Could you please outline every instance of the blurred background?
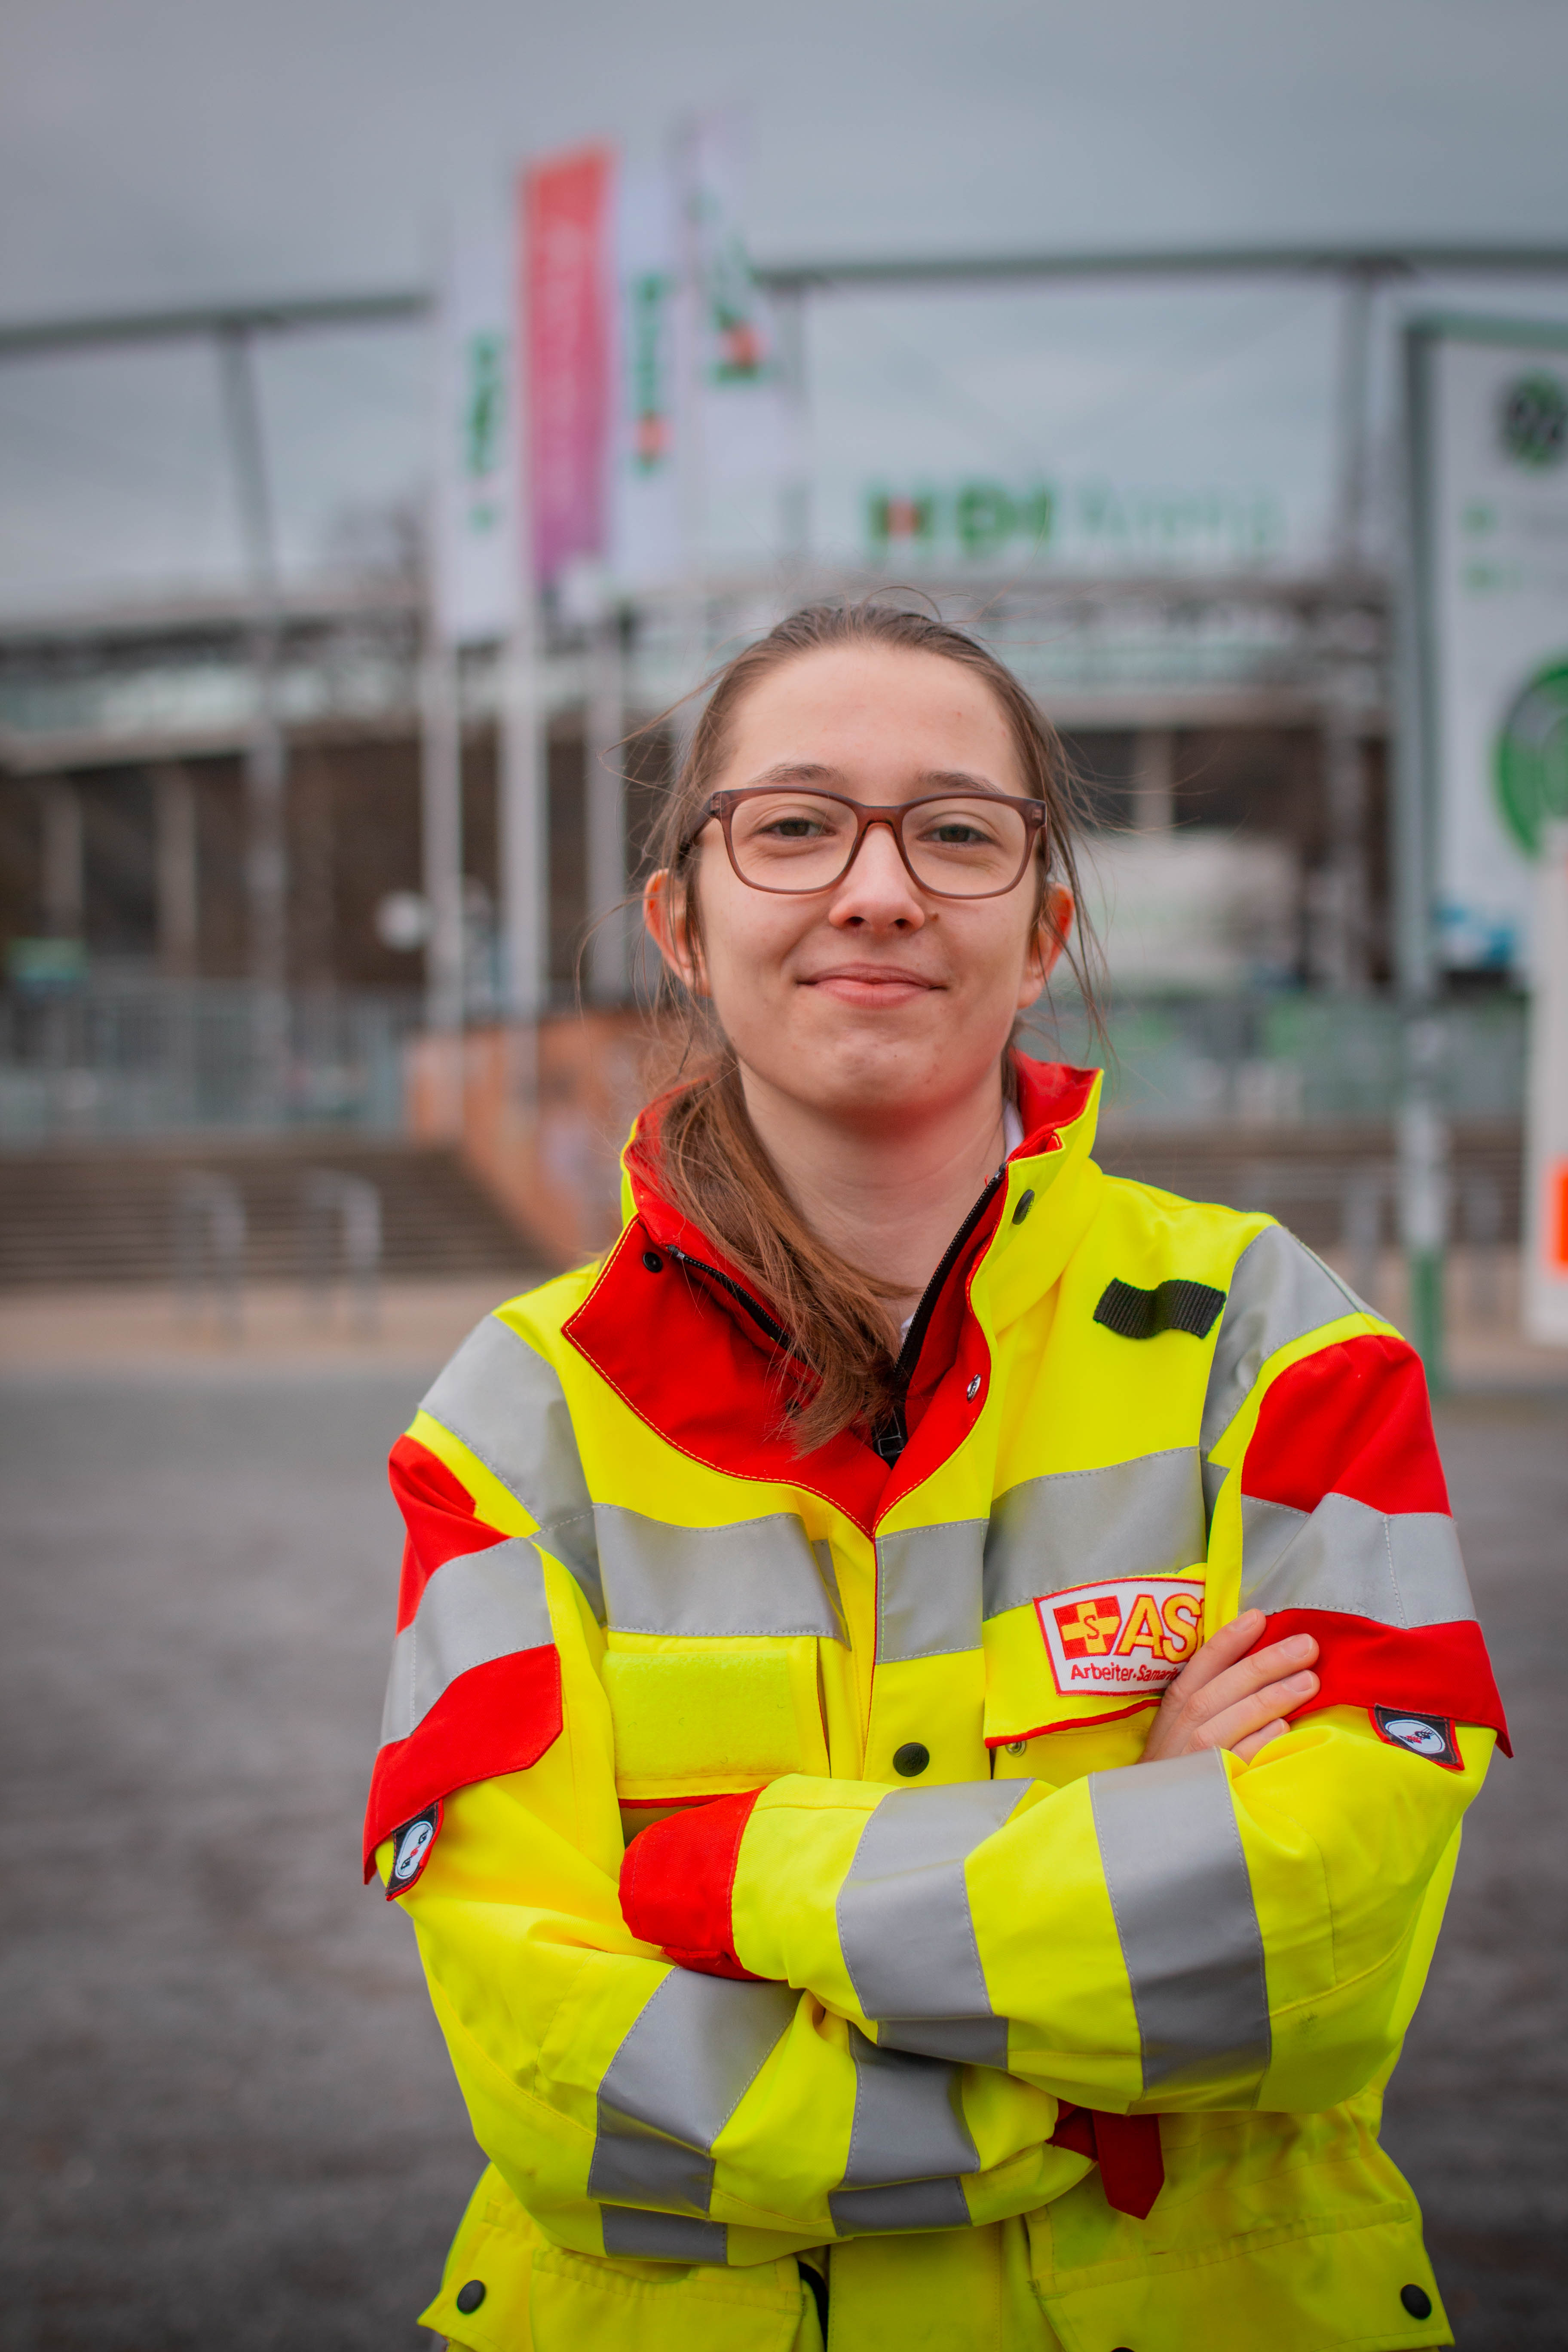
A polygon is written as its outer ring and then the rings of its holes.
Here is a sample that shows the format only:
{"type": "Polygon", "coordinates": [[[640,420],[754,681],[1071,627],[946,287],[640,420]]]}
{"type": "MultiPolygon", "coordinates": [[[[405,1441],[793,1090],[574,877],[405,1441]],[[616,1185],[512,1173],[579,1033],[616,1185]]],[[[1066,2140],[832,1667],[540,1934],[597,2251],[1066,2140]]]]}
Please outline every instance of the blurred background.
{"type": "Polygon", "coordinates": [[[1,2151],[0,2344],[47,2351],[408,2344],[478,2163],[402,1924],[356,1881],[356,1819],[374,1745],[399,1544],[379,1464],[443,1356],[493,1302],[600,1246],[616,1218],[616,1154],[648,1067],[645,956],[624,908],[707,669],[805,597],[894,587],[983,632],[1064,732],[1089,813],[1089,908],[1105,950],[1107,1046],[1068,984],[1033,1018],[1032,1051],[1108,1062],[1102,1158],[1115,1171],[1280,1215],[1414,1338],[1427,1361],[1463,1534],[1520,1750],[1480,1801],[1428,1996],[1390,2100],[1389,2142],[1417,2189],[1461,2344],[1555,2347],[1564,2328],[1563,1534],[1568,1491],[1568,191],[1559,120],[1568,18],[1544,0],[1319,0],[1315,7],[797,0],[787,16],[682,0],[663,6],[192,0],[12,0],[0,16],[0,1309],[9,1875],[0,2013],[15,2126],[1,2151]]]}

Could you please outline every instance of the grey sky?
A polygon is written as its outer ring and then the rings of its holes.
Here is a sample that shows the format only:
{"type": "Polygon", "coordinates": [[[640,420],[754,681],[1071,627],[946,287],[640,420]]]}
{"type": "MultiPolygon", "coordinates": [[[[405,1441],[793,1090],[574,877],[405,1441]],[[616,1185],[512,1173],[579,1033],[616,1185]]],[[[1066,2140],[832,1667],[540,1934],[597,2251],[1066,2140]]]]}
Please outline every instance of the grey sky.
{"type": "MultiPolygon", "coordinates": [[[[710,0],[562,6],[445,0],[8,0],[0,19],[0,316],[407,281],[424,277],[443,214],[486,208],[518,154],[604,132],[650,156],[683,107],[741,99],[755,111],[751,232],[760,256],[1380,236],[1549,238],[1568,235],[1567,8],[1555,0],[809,0],[721,8],[710,0]]],[[[851,531],[859,484],[878,470],[1114,471],[1130,482],[1268,488],[1310,539],[1324,481],[1332,325],[1321,297],[1280,288],[836,306],[815,335],[823,527],[851,531]]],[[[219,575],[234,553],[208,373],[183,353],[9,368],[0,381],[0,601],[13,606],[110,586],[219,575]]],[[[370,335],[297,347],[268,366],[267,394],[292,560],[319,557],[333,517],[410,485],[418,471],[419,362],[411,339],[370,335]]],[[[1510,288],[1491,307],[1563,310],[1562,296],[1510,288]]]]}

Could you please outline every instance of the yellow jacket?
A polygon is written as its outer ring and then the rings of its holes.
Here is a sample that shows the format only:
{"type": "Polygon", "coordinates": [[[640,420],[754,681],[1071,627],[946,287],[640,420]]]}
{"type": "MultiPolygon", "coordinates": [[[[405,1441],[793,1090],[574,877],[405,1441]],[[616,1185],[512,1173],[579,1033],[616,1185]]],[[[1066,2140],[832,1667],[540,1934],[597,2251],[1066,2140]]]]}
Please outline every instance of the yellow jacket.
{"type": "Polygon", "coordinates": [[[1019,1063],[1026,1134],[958,1236],[910,1332],[906,1408],[874,1444],[850,1433],[804,1456],[787,1435],[792,1367],[765,1309],[661,1197],[647,1119],[627,1153],[626,1223],[609,1257],[500,1308],[464,1343],[394,1453],[410,1541],[366,1845],[415,1923],[434,2001],[480,2146],[490,2158],[425,2323],[482,2352],[817,2352],[818,2318],[795,2256],[829,2278],[834,2351],[1306,2352],[1450,2343],[1412,2196],[1376,2141],[1381,2092],[1425,1981],[1468,1805],[1503,1725],[1447,1510],[1418,1365],[1403,1340],[1276,1223],[1106,1177],[1090,1158],[1099,1075],[1019,1063]],[[1200,1641],[1251,1605],[1321,1640],[1321,1695],[1250,1766],[1216,1752],[1138,1765],[1159,1693],[1200,1641]]]}

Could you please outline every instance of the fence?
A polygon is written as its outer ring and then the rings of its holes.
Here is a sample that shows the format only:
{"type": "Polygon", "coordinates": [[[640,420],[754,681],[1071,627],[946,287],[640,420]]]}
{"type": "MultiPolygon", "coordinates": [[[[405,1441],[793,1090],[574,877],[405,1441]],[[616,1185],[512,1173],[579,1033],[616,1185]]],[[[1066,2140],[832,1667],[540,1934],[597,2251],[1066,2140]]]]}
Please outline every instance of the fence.
{"type": "MultiPolygon", "coordinates": [[[[1105,1110],[1118,1123],[1164,1127],[1229,1125],[1268,1127],[1386,1124],[1394,1115],[1404,1089],[1404,1022],[1397,1004],[1382,998],[1259,991],[1244,996],[1124,1001],[1111,1006],[1108,1045],[1098,1040],[1079,1000],[1069,995],[1054,1011],[1039,1009],[1028,1024],[1026,1049],[1064,1059],[1106,1066],[1105,1110]]],[[[1443,1109],[1457,1121],[1521,1118],[1525,1091],[1526,1005],[1522,998],[1500,993],[1447,1006],[1438,1017],[1442,1042],[1437,1080],[1443,1109]]]]}
{"type": "Polygon", "coordinates": [[[392,1133],[403,1127],[403,1046],[420,1013],[415,995],[301,992],[282,1003],[245,983],[134,979],[39,993],[14,990],[0,997],[0,1148],[16,1149],[60,1140],[194,1131],[266,1132],[302,1126],[392,1133]]]}

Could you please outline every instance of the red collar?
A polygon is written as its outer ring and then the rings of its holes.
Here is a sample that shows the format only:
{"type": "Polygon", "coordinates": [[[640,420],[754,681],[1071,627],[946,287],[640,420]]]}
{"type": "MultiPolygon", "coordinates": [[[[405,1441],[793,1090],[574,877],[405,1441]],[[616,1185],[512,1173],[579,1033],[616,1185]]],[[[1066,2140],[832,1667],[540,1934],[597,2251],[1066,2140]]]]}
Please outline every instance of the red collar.
{"type": "MultiPolygon", "coordinates": [[[[969,1306],[969,1287],[1001,1217],[1005,1192],[1000,1185],[951,1267],[930,1316],[908,1392],[905,1417],[910,1440],[898,1462],[889,1466],[860,1436],[844,1433],[807,1455],[799,1454],[781,1423],[787,1350],[773,1335],[768,1302],[755,1298],[738,1268],[665,1197],[658,1184],[658,1132],[661,1103],[641,1115],[624,1160],[635,1210],[583,1306],[565,1326],[566,1338],[646,1423],[688,1456],[730,1476],[795,1486],[832,1502],[868,1532],[894,1504],[948,1458],[973,1425],[989,1371],[988,1348],[969,1306]]],[[[1057,1129],[1082,1114],[1097,1074],[1016,1056],[1016,1061],[1024,1137],[1012,1159],[1061,1149],[1057,1129]]]]}

